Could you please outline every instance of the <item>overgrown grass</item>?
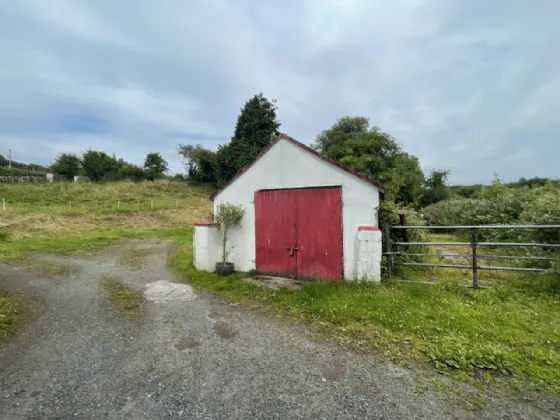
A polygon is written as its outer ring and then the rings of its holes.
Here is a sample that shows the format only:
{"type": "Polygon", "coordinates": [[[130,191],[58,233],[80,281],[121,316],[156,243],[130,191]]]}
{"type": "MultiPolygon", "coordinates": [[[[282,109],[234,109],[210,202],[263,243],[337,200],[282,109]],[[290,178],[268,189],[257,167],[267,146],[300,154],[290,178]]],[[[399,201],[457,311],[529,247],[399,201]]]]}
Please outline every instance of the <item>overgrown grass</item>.
{"type": "Polygon", "coordinates": [[[141,314],[141,306],[143,299],[142,295],[118,279],[113,277],[104,277],[100,279],[100,285],[106,293],[108,299],[116,311],[124,315],[131,317],[139,317],[141,314]]]}
{"type": "Polygon", "coordinates": [[[311,283],[296,291],[271,290],[245,282],[242,272],[229,277],[220,277],[214,274],[196,271],[192,265],[192,241],[181,239],[176,241],[176,248],[171,261],[172,267],[190,283],[233,300],[281,311],[319,326],[332,334],[345,337],[360,346],[375,348],[388,357],[401,362],[422,361],[432,364],[439,371],[458,378],[481,381],[503,377],[513,384],[527,384],[539,389],[560,390],[560,296],[522,292],[504,285],[488,290],[473,290],[447,283],[435,286],[416,284],[382,284],[338,282],[323,282],[311,283]]]}
{"type": "Polygon", "coordinates": [[[4,292],[0,290],[0,343],[2,343],[9,335],[13,333],[21,322],[22,314],[18,300],[14,295],[4,292]]]}
{"type": "Polygon", "coordinates": [[[212,190],[204,186],[192,186],[183,182],[160,181],[139,183],[121,182],[103,184],[85,183],[0,183],[0,197],[6,198],[6,211],[0,210],[0,240],[18,239],[48,235],[72,235],[78,232],[93,232],[97,230],[154,229],[169,226],[178,226],[206,219],[213,205],[208,198],[212,190]]]}

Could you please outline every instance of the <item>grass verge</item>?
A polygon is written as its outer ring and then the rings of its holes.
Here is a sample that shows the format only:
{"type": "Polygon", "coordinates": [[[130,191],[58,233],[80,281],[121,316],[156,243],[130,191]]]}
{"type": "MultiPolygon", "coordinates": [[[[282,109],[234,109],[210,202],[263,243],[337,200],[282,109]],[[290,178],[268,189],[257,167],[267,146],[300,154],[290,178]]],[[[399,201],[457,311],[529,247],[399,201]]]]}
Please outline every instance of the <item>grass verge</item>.
{"type": "Polygon", "coordinates": [[[429,363],[442,373],[459,379],[472,381],[482,385],[488,381],[504,380],[511,385],[523,385],[560,392],[560,295],[521,291],[503,284],[488,290],[471,290],[449,282],[434,286],[420,284],[324,282],[311,283],[298,290],[271,290],[243,281],[247,274],[239,273],[229,277],[220,277],[214,274],[196,271],[192,265],[192,240],[175,240],[175,250],[171,259],[171,266],[191,284],[233,300],[287,313],[293,317],[313,324],[360,347],[376,349],[388,358],[405,364],[416,361],[429,363]]]}
{"type": "Polygon", "coordinates": [[[0,343],[6,340],[16,329],[19,325],[22,319],[22,314],[18,300],[15,296],[6,292],[0,291],[0,343]]]}
{"type": "Polygon", "coordinates": [[[108,299],[116,311],[130,317],[139,317],[141,314],[141,306],[143,299],[142,295],[131,288],[117,278],[111,277],[104,277],[100,279],[100,285],[106,293],[108,299]]]}

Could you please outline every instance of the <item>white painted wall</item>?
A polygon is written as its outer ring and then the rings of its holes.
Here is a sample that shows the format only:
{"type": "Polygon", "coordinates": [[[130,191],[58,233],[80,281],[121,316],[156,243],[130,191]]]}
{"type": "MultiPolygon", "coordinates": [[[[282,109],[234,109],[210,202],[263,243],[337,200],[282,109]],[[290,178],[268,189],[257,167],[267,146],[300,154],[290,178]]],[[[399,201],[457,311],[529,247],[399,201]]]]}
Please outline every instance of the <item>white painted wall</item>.
{"type": "Polygon", "coordinates": [[[382,238],[382,232],[379,230],[362,230],[358,229],[357,246],[356,277],[358,280],[373,281],[381,282],[382,238]]]}
{"type": "Polygon", "coordinates": [[[254,192],[263,189],[273,189],[327,186],[342,186],[343,216],[343,231],[344,279],[357,279],[357,238],[359,225],[377,225],[376,215],[379,204],[379,192],[378,188],[313,155],[285,139],[281,139],[251,167],[215,198],[214,209],[221,203],[226,202],[243,205],[246,210],[241,228],[232,230],[230,236],[230,244],[233,248],[229,260],[235,264],[237,270],[248,271],[255,268],[255,237],[254,192]]]}
{"type": "Polygon", "coordinates": [[[218,254],[219,242],[219,237],[217,225],[194,225],[193,246],[193,262],[196,269],[211,272],[215,271],[215,265],[219,258],[218,254]]]}

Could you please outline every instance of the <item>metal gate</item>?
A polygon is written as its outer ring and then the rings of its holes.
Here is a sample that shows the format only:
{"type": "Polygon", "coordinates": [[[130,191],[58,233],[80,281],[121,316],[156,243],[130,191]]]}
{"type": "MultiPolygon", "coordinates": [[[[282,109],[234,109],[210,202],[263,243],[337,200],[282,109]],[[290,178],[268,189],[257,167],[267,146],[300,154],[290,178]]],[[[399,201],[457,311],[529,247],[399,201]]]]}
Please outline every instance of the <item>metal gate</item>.
{"type": "Polygon", "coordinates": [[[472,270],[472,287],[479,288],[478,275],[478,270],[501,270],[527,272],[546,272],[546,269],[487,265],[479,265],[480,260],[505,260],[509,259],[524,260],[559,261],[559,257],[531,256],[489,255],[478,254],[477,248],[481,246],[520,247],[551,249],[560,250],[560,244],[548,243],[487,242],[477,242],[477,231],[485,229],[560,229],[560,225],[483,225],[479,226],[385,226],[384,231],[384,240],[385,250],[384,254],[387,258],[387,273],[390,278],[395,265],[418,267],[432,267],[466,269],[472,270]],[[414,248],[416,246],[432,246],[439,247],[470,246],[471,254],[452,254],[467,257],[472,260],[472,264],[441,264],[410,262],[403,262],[401,258],[406,256],[415,257],[428,257],[432,256],[445,257],[445,254],[421,253],[405,252],[406,249],[414,248]],[[437,230],[470,230],[470,242],[408,242],[405,234],[402,241],[392,241],[391,236],[391,231],[400,230],[405,232],[410,229],[437,230]]]}

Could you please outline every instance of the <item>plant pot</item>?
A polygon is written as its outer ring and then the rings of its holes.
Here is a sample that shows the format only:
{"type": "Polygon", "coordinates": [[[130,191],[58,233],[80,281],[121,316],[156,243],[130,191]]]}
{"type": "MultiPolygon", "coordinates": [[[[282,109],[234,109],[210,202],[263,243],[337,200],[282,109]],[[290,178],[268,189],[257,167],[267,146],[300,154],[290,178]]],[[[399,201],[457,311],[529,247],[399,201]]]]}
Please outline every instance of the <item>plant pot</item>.
{"type": "Polygon", "coordinates": [[[232,274],[235,270],[235,266],[233,263],[227,262],[226,262],[224,266],[223,263],[219,262],[220,263],[216,263],[215,268],[216,273],[221,276],[227,276],[232,274]]]}

